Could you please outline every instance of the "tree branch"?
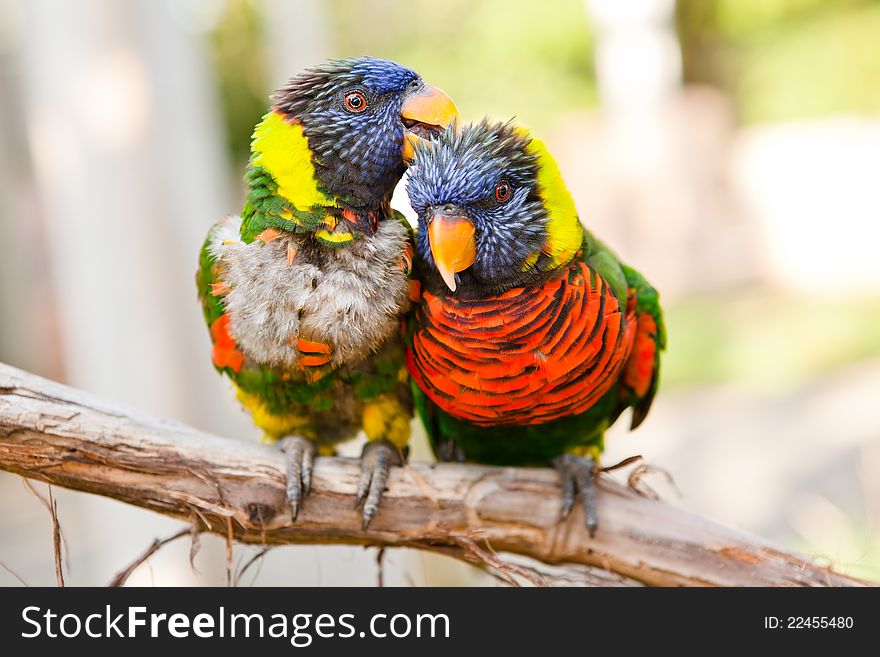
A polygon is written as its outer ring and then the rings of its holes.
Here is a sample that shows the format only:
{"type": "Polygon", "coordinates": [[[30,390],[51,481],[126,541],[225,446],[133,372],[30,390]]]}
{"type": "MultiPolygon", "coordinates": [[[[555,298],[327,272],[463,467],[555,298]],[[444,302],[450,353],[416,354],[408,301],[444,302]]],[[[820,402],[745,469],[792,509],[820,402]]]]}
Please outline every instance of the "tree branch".
{"type": "Polygon", "coordinates": [[[493,572],[503,568],[505,551],[550,564],[578,564],[571,568],[524,566],[519,558],[505,576],[550,577],[551,582],[669,585],[770,585],[843,586],[864,584],[764,541],[645,497],[605,478],[599,484],[600,529],[594,540],[590,539],[577,512],[565,523],[557,523],[560,504],[556,474],[549,469],[514,469],[451,464],[413,464],[393,470],[382,507],[368,531],[363,531],[353,502],[358,474],[356,461],[323,457],[316,462],[310,495],[294,524],[286,504],[283,455],[270,447],[212,436],[182,425],[101,400],[86,393],[0,364],[0,469],[61,486],[110,497],[201,525],[200,529],[226,536],[230,526],[236,541],[260,544],[320,544],[343,543],[433,550],[482,565],[493,572]]]}

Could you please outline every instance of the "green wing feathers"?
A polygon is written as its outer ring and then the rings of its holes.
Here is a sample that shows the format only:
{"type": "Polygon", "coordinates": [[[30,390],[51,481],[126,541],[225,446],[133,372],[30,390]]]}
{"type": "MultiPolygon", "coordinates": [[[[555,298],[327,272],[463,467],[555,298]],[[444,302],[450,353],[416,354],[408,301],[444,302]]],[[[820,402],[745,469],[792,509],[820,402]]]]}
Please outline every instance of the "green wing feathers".
{"type": "Polygon", "coordinates": [[[584,236],[582,250],[580,259],[588,265],[591,271],[596,273],[606,281],[616,297],[621,308],[626,308],[629,284],[618,256],[607,246],[584,228],[584,236]]]}
{"type": "Polygon", "coordinates": [[[224,291],[219,269],[219,264],[210,249],[215,230],[226,220],[222,221],[211,228],[201,249],[199,257],[199,265],[196,275],[197,292],[201,303],[206,323],[210,331],[212,342],[212,361],[217,370],[228,375],[234,380],[244,365],[244,356],[235,343],[229,332],[229,319],[226,314],[222,298],[224,291]]]}
{"type": "Polygon", "coordinates": [[[666,331],[658,293],[638,271],[626,265],[621,264],[621,268],[626,278],[630,292],[635,294],[635,309],[637,324],[637,330],[632,350],[624,371],[622,391],[627,405],[631,405],[633,409],[631,429],[638,427],[648,414],[658,386],[660,369],[660,354],[666,347],[666,331]]]}
{"type": "Polygon", "coordinates": [[[616,296],[621,308],[629,309],[633,303],[637,327],[633,347],[624,369],[621,380],[621,402],[614,415],[614,419],[627,407],[633,407],[631,429],[638,427],[646,417],[656,392],[659,380],[660,354],[666,347],[666,333],[657,290],[636,270],[621,262],[618,256],[606,245],[585,229],[583,248],[581,258],[591,269],[605,280],[616,296]]]}
{"type": "Polygon", "coordinates": [[[198,296],[201,303],[206,323],[209,327],[225,312],[221,298],[214,294],[215,286],[218,282],[215,270],[216,262],[209,248],[211,234],[210,232],[201,248],[199,256],[199,264],[196,274],[196,283],[198,296]]]}

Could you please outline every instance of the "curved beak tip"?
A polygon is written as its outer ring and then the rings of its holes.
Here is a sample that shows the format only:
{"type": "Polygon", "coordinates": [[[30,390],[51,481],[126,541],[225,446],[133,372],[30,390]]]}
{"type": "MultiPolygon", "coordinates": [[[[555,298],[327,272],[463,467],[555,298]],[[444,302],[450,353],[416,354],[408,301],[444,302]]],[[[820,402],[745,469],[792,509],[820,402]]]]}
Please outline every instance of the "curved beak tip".
{"type": "Polygon", "coordinates": [[[457,286],[455,277],[457,273],[465,270],[471,266],[476,260],[475,229],[473,224],[467,217],[438,214],[433,216],[428,227],[428,235],[433,259],[439,274],[451,291],[456,291],[457,286]]]}
{"type": "Polygon", "coordinates": [[[421,139],[412,133],[406,132],[404,138],[404,142],[402,150],[402,158],[408,162],[413,160],[415,156],[415,150],[416,146],[421,139]]]}
{"type": "Polygon", "coordinates": [[[445,268],[438,267],[438,270],[442,278],[451,292],[456,292],[456,287],[455,272],[445,268]]]}

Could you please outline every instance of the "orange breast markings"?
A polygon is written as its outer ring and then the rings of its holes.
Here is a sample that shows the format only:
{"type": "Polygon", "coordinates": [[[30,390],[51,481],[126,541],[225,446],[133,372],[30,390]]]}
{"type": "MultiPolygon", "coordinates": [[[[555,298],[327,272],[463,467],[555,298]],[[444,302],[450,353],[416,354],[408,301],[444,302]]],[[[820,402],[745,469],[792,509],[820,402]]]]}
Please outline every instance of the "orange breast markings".
{"type": "Polygon", "coordinates": [[[230,332],[230,319],[228,314],[223,314],[211,325],[210,330],[213,344],[212,351],[212,360],[215,366],[219,368],[228,367],[238,373],[241,369],[245,358],[235,343],[230,332]]]}
{"type": "Polygon", "coordinates": [[[569,276],[551,280],[538,290],[515,288],[493,298],[477,300],[438,297],[424,291],[412,347],[407,357],[409,370],[420,387],[444,412],[482,426],[539,424],[586,411],[606,393],[619,378],[633,344],[636,325],[634,312],[621,313],[616,297],[602,278],[594,274],[592,286],[589,267],[579,262],[569,270],[569,276]]]}
{"type": "Polygon", "coordinates": [[[302,367],[317,367],[325,365],[331,361],[332,350],[330,346],[324,343],[309,340],[296,336],[290,340],[299,352],[299,356],[297,364],[302,367]]]}

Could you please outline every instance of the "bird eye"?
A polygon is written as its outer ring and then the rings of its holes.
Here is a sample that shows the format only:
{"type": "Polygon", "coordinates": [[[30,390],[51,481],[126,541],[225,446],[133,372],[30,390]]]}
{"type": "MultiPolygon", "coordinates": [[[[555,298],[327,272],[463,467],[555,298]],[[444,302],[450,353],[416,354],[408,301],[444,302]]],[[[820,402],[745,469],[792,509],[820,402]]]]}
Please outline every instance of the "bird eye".
{"type": "Polygon", "coordinates": [[[512,191],[510,185],[505,181],[501,181],[496,185],[495,192],[495,196],[496,200],[503,203],[509,200],[512,191]]]}
{"type": "Polygon", "coordinates": [[[359,113],[363,111],[367,108],[367,101],[365,95],[359,91],[353,91],[346,94],[344,100],[345,108],[349,111],[355,113],[359,113]]]}

